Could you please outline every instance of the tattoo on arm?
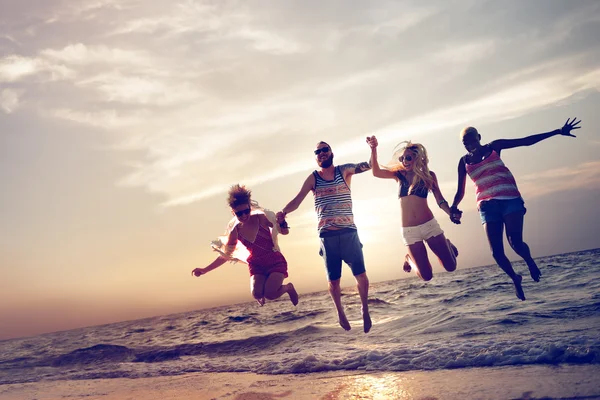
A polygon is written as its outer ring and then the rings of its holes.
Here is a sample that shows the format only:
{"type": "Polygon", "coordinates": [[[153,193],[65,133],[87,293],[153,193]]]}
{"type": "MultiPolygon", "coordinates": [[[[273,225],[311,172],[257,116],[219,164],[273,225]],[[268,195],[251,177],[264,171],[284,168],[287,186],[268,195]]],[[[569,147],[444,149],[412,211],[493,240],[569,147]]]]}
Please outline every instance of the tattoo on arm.
{"type": "Polygon", "coordinates": [[[356,174],[357,174],[365,172],[371,169],[371,165],[370,162],[360,162],[362,163],[352,164],[354,163],[345,164],[342,169],[351,169],[355,175],[356,174]]]}

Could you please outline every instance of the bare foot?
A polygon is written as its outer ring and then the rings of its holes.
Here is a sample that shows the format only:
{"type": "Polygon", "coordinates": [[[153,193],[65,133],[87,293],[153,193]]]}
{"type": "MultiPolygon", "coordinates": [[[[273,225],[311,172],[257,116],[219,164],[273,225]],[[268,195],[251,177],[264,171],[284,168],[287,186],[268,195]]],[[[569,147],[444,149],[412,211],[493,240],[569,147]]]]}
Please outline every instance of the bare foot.
{"type": "Polygon", "coordinates": [[[405,257],[405,261],[403,266],[403,270],[408,273],[412,272],[411,271],[411,266],[409,262],[409,256],[408,253],[405,257]]]}
{"type": "Polygon", "coordinates": [[[292,283],[288,283],[287,286],[287,292],[289,296],[290,300],[295,307],[298,304],[299,298],[297,293],[292,283]]]}
{"type": "Polygon", "coordinates": [[[364,333],[368,333],[370,330],[372,326],[372,322],[368,310],[365,312],[363,311],[362,313],[363,317],[363,321],[364,333]]]}
{"type": "Polygon", "coordinates": [[[340,314],[342,315],[338,315],[339,319],[339,323],[342,328],[347,331],[349,331],[351,330],[351,326],[349,322],[344,314],[340,314]]]}
{"type": "Polygon", "coordinates": [[[458,257],[459,253],[457,248],[451,243],[449,239],[447,239],[448,244],[453,252],[455,257],[458,257]]]}
{"type": "Polygon", "coordinates": [[[528,264],[529,269],[531,277],[535,282],[539,282],[542,275],[542,273],[534,262],[532,262],[531,265],[528,264]]]}
{"type": "Polygon", "coordinates": [[[516,295],[519,299],[523,301],[526,300],[521,284],[522,280],[522,276],[517,274],[513,280],[514,286],[515,284],[516,295]]]}
{"type": "Polygon", "coordinates": [[[261,307],[264,306],[265,302],[265,298],[264,297],[260,299],[256,299],[256,300],[261,307]]]}

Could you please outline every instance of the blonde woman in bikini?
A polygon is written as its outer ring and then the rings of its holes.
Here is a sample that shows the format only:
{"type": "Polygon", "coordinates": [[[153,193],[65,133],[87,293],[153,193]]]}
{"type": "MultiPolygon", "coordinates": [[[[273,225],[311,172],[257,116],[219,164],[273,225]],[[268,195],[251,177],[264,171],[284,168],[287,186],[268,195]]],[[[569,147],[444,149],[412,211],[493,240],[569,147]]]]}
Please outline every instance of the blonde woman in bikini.
{"type": "Polygon", "coordinates": [[[504,228],[509,243],[513,250],[527,263],[532,279],[538,283],[542,274],[531,256],[529,247],[523,240],[523,224],[526,211],[522,197],[513,175],[500,158],[501,150],[524,146],[530,146],[553,136],[559,135],[575,137],[570,131],[580,128],[580,121],[568,119],[562,128],[549,132],[533,135],[518,139],[505,139],[495,140],[485,145],[480,144],[481,136],[474,127],[468,127],[462,130],[460,137],[468,153],[459,160],[458,169],[458,188],[453,202],[451,220],[460,221],[460,213],[456,208],[463,198],[467,173],[474,183],[479,213],[494,259],[500,267],[513,281],[517,297],[522,300],[526,300],[522,287],[522,276],[516,273],[504,252],[503,241],[503,234],[504,228]]]}
{"type": "Polygon", "coordinates": [[[408,252],[405,258],[404,270],[410,272],[413,268],[421,279],[428,281],[432,279],[433,273],[425,245],[425,242],[438,258],[442,266],[448,271],[454,271],[457,266],[456,258],[458,254],[457,250],[445,236],[428,205],[427,199],[428,193],[432,192],[439,207],[450,216],[450,207],[440,191],[435,173],[428,168],[428,159],[426,150],[421,144],[408,142],[401,143],[398,150],[394,153],[393,163],[382,169],[377,160],[377,149],[378,143],[375,135],[366,139],[371,149],[371,162],[373,175],[379,178],[396,180],[399,184],[399,196],[401,208],[402,235],[408,252]]]}
{"type": "Polygon", "coordinates": [[[233,185],[228,194],[228,203],[234,216],[227,228],[226,235],[213,242],[211,247],[220,254],[211,264],[204,268],[196,268],[191,272],[195,276],[200,276],[221,266],[228,261],[239,261],[247,263],[249,268],[252,295],[262,307],[266,300],[274,300],[287,293],[293,305],[298,305],[298,295],[292,283],[283,284],[284,279],[288,277],[287,266],[287,261],[279,250],[277,243],[277,233],[287,235],[289,231],[287,223],[283,218],[281,223],[277,223],[275,214],[271,211],[263,209],[255,202],[251,200],[251,192],[245,186],[233,185]]]}

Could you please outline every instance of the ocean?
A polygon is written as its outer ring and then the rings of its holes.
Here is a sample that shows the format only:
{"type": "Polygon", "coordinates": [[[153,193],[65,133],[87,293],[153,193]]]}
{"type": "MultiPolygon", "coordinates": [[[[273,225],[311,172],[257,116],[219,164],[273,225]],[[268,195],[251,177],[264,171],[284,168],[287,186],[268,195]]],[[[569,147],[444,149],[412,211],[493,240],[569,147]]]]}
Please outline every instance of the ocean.
{"type": "MultiPolygon", "coordinates": [[[[525,263],[514,262],[515,269],[523,275],[526,301],[519,301],[515,296],[512,283],[499,267],[493,265],[436,274],[431,282],[423,282],[415,277],[372,284],[369,303],[374,326],[369,334],[363,334],[359,298],[355,288],[344,288],[343,301],[353,329],[348,333],[339,327],[333,305],[327,292],[300,293],[300,304],[294,308],[285,296],[260,308],[254,301],[241,304],[15,339],[0,341],[0,384],[35,382],[43,380],[71,380],[105,378],[134,378],[176,375],[191,372],[253,372],[261,374],[288,374],[336,371],[405,371],[529,365],[600,364],[600,249],[536,258],[543,275],[540,283],[530,280],[525,263]]],[[[343,274],[351,273],[345,266],[343,274]]]]}

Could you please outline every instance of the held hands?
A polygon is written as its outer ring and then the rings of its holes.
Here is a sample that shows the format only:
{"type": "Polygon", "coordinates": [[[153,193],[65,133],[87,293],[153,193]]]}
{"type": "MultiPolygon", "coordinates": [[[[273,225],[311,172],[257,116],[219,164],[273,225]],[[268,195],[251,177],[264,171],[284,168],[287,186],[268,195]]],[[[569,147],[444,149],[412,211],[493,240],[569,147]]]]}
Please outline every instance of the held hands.
{"type": "Polygon", "coordinates": [[[192,271],[192,275],[198,277],[204,274],[205,273],[204,268],[196,268],[192,271]]]}
{"type": "Polygon", "coordinates": [[[378,142],[376,137],[374,136],[369,136],[371,137],[367,137],[366,140],[367,144],[369,145],[371,149],[376,149],[378,145],[378,142]]]}
{"type": "Polygon", "coordinates": [[[576,129],[580,129],[582,127],[578,126],[577,125],[582,121],[580,120],[576,121],[576,120],[575,116],[571,122],[569,117],[566,122],[565,124],[560,130],[560,134],[566,136],[576,137],[575,135],[571,134],[571,131],[576,129]]]}
{"type": "Polygon", "coordinates": [[[282,212],[284,211],[278,211],[276,215],[276,220],[278,224],[281,224],[285,222],[286,213],[282,212]]]}
{"type": "Polygon", "coordinates": [[[281,211],[276,214],[276,221],[280,228],[280,232],[286,235],[288,231],[284,231],[290,228],[289,227],[285,219],[286,215],[287,214],[282,211],[281,211]]]}
{"type": "Polygon", "coordinates": [[[462,223],[461,222],[460,220],[462,216],[462,211],[460,211],[457,207],[453,206],[455,207],[451,207],[450,212],[450,219],[453,223],[458,224],[462,223]]]}

